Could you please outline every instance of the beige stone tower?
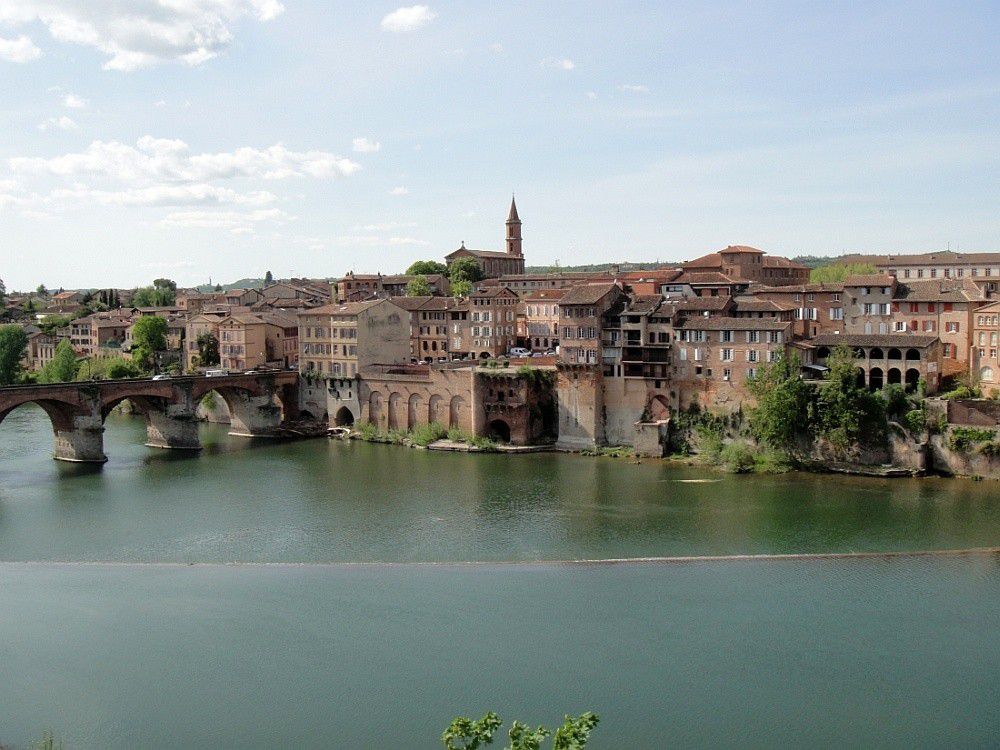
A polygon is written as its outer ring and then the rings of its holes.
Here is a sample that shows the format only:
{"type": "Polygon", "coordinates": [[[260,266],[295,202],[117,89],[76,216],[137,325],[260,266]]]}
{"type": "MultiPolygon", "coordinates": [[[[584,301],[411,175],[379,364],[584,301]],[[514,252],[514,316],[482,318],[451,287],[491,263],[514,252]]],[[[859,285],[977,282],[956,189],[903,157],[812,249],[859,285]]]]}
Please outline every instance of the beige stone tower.
{"type": "Polygon", "coordinates": [[[523,257],[522,248],[521,222],[519,218],[513,195],[506,223],[506,253],[511,256],[523,257]]]}

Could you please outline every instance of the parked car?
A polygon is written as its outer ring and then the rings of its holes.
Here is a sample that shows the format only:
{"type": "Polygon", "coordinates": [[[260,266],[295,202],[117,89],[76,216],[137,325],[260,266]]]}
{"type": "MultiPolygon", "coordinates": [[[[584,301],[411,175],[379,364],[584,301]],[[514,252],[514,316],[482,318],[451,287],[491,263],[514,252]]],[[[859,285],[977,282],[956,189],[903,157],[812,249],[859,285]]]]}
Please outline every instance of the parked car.
{"type": "Polygon", "coordinates": [[[531,353],[528,349],[521,347],[514,347],[509,350],[509,356],[514,357],[529,357],[531,353]]]}
{"type": "Polygon", "coordinates": [[[152,380],[155,381],[167,380],[171,378],[171,376],[167,374],[157,374],[152,377],[152,380]]]}
{"type": "Polygon", "coordinates": [[[215,369],[211,370],[207,370],[205,373],[205,377],[216,377],[227,376],[231,373],[226,369],[215,369]]]}

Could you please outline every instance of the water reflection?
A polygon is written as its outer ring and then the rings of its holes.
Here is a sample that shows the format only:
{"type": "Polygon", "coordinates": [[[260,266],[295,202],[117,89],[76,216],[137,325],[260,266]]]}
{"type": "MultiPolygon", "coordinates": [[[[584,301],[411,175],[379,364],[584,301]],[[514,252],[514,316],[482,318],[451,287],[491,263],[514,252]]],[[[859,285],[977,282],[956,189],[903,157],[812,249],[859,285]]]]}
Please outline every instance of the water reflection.
{"type": "Polygon", "coordinates": [[[688,466],[651,461],[636,465],[626,461],[550,453],[518,456],[446,453],[340,441],[277,442],[228,436],[226,425],[202,425],[203,452],[192,453],[147,448],[142,419],[113,416],[107,421],[106,442],[109,462],[102,466],[65,464],[51,460],[51,429],[42,411],[22,408],[0,426],[0,559],[168,560],[191,561],[535,560],[984,547],[1000,544],[1000,495],[995,484],[940,479],[888,480],[797,474],[769,477],[735,477],[688,466]]]}

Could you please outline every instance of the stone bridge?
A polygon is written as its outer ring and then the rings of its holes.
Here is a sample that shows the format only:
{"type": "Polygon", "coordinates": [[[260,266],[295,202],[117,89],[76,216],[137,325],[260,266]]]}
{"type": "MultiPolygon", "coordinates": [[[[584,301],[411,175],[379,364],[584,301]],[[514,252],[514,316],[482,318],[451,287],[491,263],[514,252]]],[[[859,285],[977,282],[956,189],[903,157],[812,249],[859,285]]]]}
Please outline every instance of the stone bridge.
{"type": "Polygon", "coordinates": [[[35,403],[44,410],[52,423],[55,439],[55,459],[76,462],[103,462],[107,460],[103,447],[104,420],[119,403],[127,399],[146,420],[148,445],[152,447],[196,450],[201,448],[198,433],[197,407],[203,396],[210,392],[216,392],[227,404],[231,417],[231,434],[245,436],[267,435],[280,426],[284,419],[294,419],[298,413],[298,373],[294,371],[273,371],[250,374],[237,374],[217,377],[183,376],[161,380],[141,379],[94,381],[18,386],[0,388],[0,423],[13,410],[26,403],[35,403]]]}

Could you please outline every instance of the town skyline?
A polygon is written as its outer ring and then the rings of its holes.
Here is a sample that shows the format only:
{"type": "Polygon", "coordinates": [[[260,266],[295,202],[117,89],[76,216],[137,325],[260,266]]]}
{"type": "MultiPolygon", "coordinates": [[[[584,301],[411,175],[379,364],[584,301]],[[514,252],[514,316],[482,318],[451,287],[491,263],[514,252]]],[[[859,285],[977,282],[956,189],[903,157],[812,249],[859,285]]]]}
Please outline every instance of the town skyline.
{"type": "Polygon", "coordinates": [[[111,8],[65,2],[0,5],[0,72],[9,101],[1,120],[10,137],[0,148],[0,226],[10,260],[3,271],[9,287],[25,287],[35,278],[68,287],[134,286],[163,275],[187,285],[269,269],[278,277],[403,270],[415,258],[439,258],[460,246],[501,250],[501,209],[514,191],[528,223],[524,250],[530,266],[626,261],[676,263],[731,244],[747,244],[782,256],[997,249],[995,138],[1000,74],[991,46],[998,25],[987,9],[906,7],[809,10],[781,4],[763,12],[728,6],[624,4],[611,23],[599,10],[517,6],[482,11],[449,3],[344,7],[332,15],[320,3],[235,0],[166,10],[141,5],[128,17],[111,8]]]}

